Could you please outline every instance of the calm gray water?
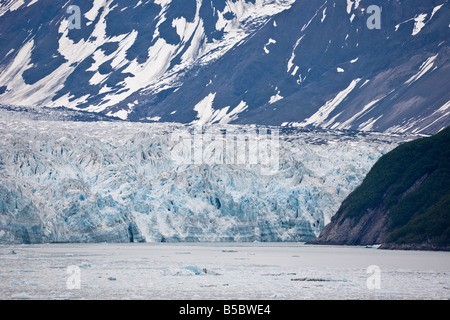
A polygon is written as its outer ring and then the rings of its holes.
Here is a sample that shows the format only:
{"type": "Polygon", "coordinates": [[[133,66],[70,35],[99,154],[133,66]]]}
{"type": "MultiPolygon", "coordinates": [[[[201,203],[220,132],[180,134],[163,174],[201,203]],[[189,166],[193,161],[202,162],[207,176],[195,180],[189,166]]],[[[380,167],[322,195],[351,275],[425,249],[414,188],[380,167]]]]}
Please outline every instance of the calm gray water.
{"type": "Polygon", "coordinates": [[[315,246],[298,243],[165,243],[161,244],[59,244],[37,245],[0,245],[0,299],[201,299],[366,299],[450,299],[450,252],[404,251],[388,251],[361,247],[315,246]]]}

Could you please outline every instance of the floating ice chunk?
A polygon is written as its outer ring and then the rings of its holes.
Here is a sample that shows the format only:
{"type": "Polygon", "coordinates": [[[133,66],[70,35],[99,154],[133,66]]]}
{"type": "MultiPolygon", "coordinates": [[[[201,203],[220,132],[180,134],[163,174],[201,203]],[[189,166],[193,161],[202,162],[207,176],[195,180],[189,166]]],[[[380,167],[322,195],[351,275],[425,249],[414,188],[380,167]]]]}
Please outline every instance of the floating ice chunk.
{"type": "Polygon", "coordinates": [[[182,267],[181,270],[187,270],[194,274],[195,275],[199,275],[206,274],[206,268],[201,268],[197,266],[185,266],[187,267],[182,267]]]}
{"type": "Polygon", "coordinates": [[[21,292],[23,293],[19,293],[11,295],[11,299],[17,300],[15,299],[22,300],[30,300],[34,298],[29,294],[25,292],[21,292]]]}
{"type": "Polygon", "coordinates": [[[163,275],[168,276],[192,276],[196,274],[190,270],[183,268],[169,267],[168,269],[164,270],[163,275]]]}
{"type": "Polygon", "coordinates": [[[91,264],[87,262],[84,262],[80,264],[79,267],[82,268],[89,268],[93,266],[91,264]]]}
{"type": "Polygon", "coordinates": [[[209,269],[205,267],[201,267],[194,265],[189,265],[191,266],[187,266],[178,268],[174,267],[170,267],[166,270],[164,271],[164,275],[175,276],[187,276],[210,275],[218,275],[218,273],[213,270],[209,269]]]}

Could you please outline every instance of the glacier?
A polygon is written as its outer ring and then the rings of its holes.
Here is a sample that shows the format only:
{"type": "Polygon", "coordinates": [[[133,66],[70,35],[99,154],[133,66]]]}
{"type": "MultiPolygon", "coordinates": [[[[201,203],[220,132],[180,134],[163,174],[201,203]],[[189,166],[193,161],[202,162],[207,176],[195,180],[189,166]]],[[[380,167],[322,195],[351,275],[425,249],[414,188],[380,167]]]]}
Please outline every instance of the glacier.
{"type": "Polygon", "coordinates": [[[193,149],[180,147],[174,136],[188,132],[195,126],[170,123],[133,123],[118,121],[56,121],[33,114],[0,109],[0,243],[123,242],[222,242],[309,241],[315,239],[348,194],[358,186],[377,159],[410,137],[402,135],[361,132],[281,128],[276,171],[267,174],[261,167],[272,164],[241,165],[225,161],[211,161],[219,155],[215,147],[225,131],[232,137],[244,137],[249,130],[262,130],[256,126],[224,124],[204,127],[216,139],[204,139],[203,158],[211,160],[197,164],[179,160],[193,149]]]}

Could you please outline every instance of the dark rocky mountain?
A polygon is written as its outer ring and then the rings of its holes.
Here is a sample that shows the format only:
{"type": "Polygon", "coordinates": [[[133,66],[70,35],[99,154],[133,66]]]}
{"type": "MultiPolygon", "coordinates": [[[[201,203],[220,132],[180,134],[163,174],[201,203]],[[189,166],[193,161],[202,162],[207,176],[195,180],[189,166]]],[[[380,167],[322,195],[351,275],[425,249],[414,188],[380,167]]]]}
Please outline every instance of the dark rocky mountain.
{"type": "Polygon", "coordinates": [[[219,123],[257,124],[356,130],[434,134],[450,124],[449,0],[377,0],[207,0],[103,0],[58,2],[51,0],[7,0],[0,3],[0,105],[19,107],[61,107],[130,120],[210,124],[219,123]],[[366,22],[371,16],[366,9],[371,5],[378,5],[381,10],[381,29],[369,29],[366,22]],[[78,6],[80,10],[80,28],[69,29],[75,14],[69,6],[78,6]]]}
{"type": "Polygon", "coordinates": [[[380,158],[358,188],[348,196],[337,213],[323,230],[314,244],[363,245],[369,245],[382,244],[381,248],[422,249],[450,250],[450,128],[448,128],[434,136],[413,141],[402,145],[380,158]]]}

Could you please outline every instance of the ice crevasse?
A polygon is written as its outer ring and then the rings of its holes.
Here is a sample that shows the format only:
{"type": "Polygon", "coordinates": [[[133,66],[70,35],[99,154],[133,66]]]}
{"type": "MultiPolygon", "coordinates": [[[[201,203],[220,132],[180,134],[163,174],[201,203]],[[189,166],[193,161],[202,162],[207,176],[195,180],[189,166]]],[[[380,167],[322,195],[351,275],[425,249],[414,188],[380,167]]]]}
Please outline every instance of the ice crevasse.
{"type": "MultiPolygon", "coordinates": [[[[189,127],[175,124],[148,124],[113,122],[98,122],[94,123],[46,121],[1,116],[0,121],[0,243],[89,242],[233,241],[307,241],[315,239],[337,210],[345,197],[359,185],[376,160],[402,142],[400,137],[377,134],[298,130],[280,132],[277,171],[269,175],[262,172],[260,165],[246,166],[229,163],[212,162],[196,164],[176,161],[183,151],[173,137],[174,132],[188,132],[189,127]]],[[[215,137],[221,137],[220,132],[230,131],[239,138],[249,127],[225,125],[213,128],[215,137]]],[[[218,139],[204,143],[205,150],[211,149],[218,139]]]]}

